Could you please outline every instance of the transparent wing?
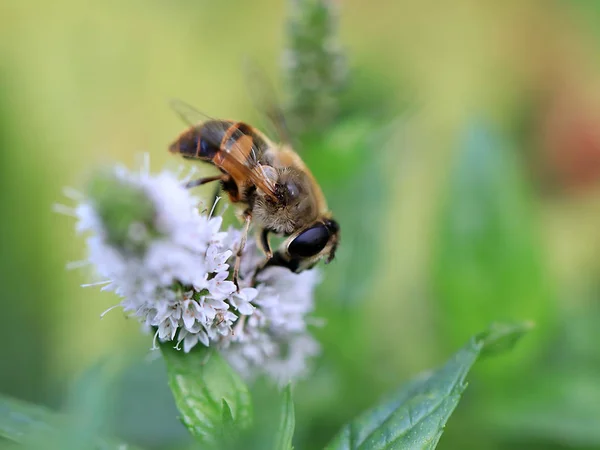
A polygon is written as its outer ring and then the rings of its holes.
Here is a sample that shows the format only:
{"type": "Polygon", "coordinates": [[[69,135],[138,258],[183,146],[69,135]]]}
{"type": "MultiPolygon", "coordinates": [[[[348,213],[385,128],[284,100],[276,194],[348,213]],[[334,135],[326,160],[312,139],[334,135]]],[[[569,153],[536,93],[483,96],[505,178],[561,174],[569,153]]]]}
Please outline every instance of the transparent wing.
{"type": "Polygon", "coordinates": [[[196,126],[200,124],[209,120],[215,120],[215,119],[201,112],[192,106],[185,102],[179,99],[172,99],[169,103],[171,107],[175,112],[184,122],[190,126],[196,126]]]}
{"type": "Polygon", "coordinates": [[[253,104],[261,116],[263,116],[268,122],[268,126],[281,142],[293,146],[292,137],[287,124],[284,111],[279,100],[275,89],[269,78],[261,67],[254,61],[247,56],[244,61],[244,71],[249,93],[253,104]]]}
{"type": "Polygon", "coordinates": [[[242,138],[230,149],[230,151],[225,153],[227,161],[231,166],[230,171],[235,171],[240,175],[242,179],[247,178],[251,180],[254,185],[272,198],[276,200],[276,187],[274,181],[268,177],[265,168],[259,163],[253,163],[249,164],[244,152],[243,147],[246,143],[244,138],[242,138]]]}

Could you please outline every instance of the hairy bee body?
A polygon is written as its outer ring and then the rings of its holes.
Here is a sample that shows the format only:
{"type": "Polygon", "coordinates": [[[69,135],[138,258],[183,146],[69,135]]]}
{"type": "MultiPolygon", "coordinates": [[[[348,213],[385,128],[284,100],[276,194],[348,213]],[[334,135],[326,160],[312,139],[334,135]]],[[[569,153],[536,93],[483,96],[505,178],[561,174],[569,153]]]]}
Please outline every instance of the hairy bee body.
{"type": "Polygon", "coordinates": [[[241,207],[244,215],[260,228],[262,246],[267,256],[269,265],[282,265],[294,271],[300,271],[312,266],[325,256],[329,262],[334,257],[339,235],[339,225],[332,219],[320,187],[310,171],[296,152],[289,145],[276,145],[259,130],[243,122],[210,119],[187,129],[169,146],[169,151],[190,159],[202,160],[213,165],[220,170],[222,175],[201,180],[194,185],[220,179],[222,189],[227,193],[231,202],[241,207]],[[268,233],[289,237],[275,256],[271,253],[268,239],[268,233]]]}

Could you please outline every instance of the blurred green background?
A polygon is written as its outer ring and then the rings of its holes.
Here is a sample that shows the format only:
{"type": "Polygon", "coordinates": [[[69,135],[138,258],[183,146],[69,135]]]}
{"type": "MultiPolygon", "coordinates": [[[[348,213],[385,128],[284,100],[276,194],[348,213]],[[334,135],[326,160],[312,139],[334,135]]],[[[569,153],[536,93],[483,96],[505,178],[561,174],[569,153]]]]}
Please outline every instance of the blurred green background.
{"type": "MultiPolygon", "coordinates": [[[[318,297],[318,313],[329,324],[316,332],[325,349],[312,377],[296,387],[296,449],[320,449],[344,423],[417,372],[438,365],[472,335],[496,320],[533,320],[538,326],[513,353],[480,364],[439,445],[443,449],[600,449],[600,121],[600,1],[521,1],[459,0],[453,2],[340,0],[340,36],[350,68],[348,89],[339,97],[339,112],[321,131],[301,136],[307,161],[321,182],[344,233],[338,260],[327,268],[318,297]]],[[[150,152],[153,169],[177,165],[165,147],[185,127],[168,107],[168,100],[177,96],[212,116],[258,121],[241,67],[245,55],[259,61],[278,84],[289,9],[284,1],[135,0],[94,2],[0,0],[0,307],[0,392],[57,408],[72,408],[81,386],[101,361],[119,361],[98,410],[99,428],[149,448],[184,448],[191,443],[177,419],[160,361],[149,357],[150,338],[139,333],[139,325],[114,311],[100,321],[99,314],[117,301],[112,295],[78,286],[90,279],[86,271],[65,271],[65,263],[83,258],[83,241],[74,235],[72,219],[51,212],[53,203],[68,203],[61,191],[64,186],[81,187],[92,168],[117,160],[133,167],[142,151],[150,152]]]]}

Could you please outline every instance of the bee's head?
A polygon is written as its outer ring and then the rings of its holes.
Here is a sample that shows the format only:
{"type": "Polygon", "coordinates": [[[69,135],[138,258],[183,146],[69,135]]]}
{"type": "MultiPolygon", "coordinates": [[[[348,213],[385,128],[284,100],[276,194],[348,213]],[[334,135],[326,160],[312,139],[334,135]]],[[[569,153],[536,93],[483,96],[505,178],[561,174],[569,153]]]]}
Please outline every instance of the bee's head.
{"type": "Polygon", "coordinates": [[[315,266],[321,259],[325,258],[327,264],[333,260],[339,242],[340,230],[338,223],[332,219],[324,219],[304,229],[297,234],[290,237],[280,248],[267,263],[265,267],[276,266],[286,267],[293,272],[298,273],[311,268],[315,266]]]}
{"type": "Polygon", "coordinates": [[[292,259],[301,259],[317,261],[325,256],[328,264],[335,256],[339,239],[339,226],[337,222],[332,219],[326,219],[303,230],[296,236],[291,239],[287,247],[287,252],[292,259]]]}

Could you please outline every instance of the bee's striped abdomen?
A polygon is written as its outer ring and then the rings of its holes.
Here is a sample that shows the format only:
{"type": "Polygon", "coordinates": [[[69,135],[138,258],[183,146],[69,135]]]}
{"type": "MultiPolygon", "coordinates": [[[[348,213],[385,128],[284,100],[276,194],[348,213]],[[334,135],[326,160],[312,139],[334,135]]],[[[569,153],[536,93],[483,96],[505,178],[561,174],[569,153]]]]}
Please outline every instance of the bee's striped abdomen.
{"type": "Polygon", "coordinates": [[[267,179],[263,167],[264,161],[262,159],[270,145],[258,130],[244,123],[225,120],[210,120],[185,131],[170,147],[170,152],[179,154],[188,159],[198,159],[212,164],[229,177],[236,188],[234,193],[232,187],[224,186],[225,190],[237,201],[241,198],[247,198],[249,189],[258,187],[271,196],[275,196],[271,180],[267,179]]]}
{"type": "Polygon", "coordinates": [[[198,126],[191,128],[182,134],[175,143],[173,143],[169,149],[172,153],[178,153],[187,158],[195,158],[209,161],[213,159],[217,153],[221,150],[221,144],[226,133],[233,123],[229,121],[215,120],[206,122],[198,126]]]}

